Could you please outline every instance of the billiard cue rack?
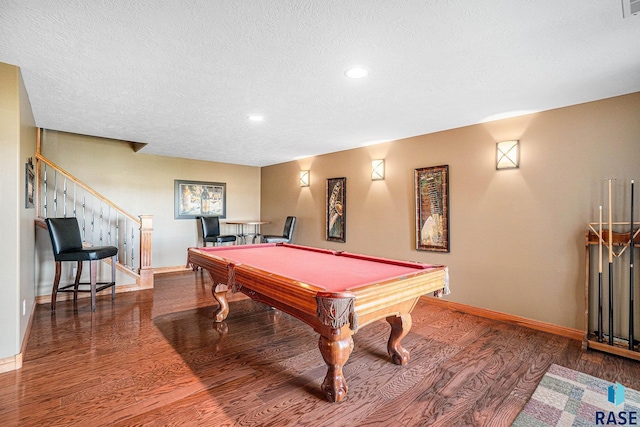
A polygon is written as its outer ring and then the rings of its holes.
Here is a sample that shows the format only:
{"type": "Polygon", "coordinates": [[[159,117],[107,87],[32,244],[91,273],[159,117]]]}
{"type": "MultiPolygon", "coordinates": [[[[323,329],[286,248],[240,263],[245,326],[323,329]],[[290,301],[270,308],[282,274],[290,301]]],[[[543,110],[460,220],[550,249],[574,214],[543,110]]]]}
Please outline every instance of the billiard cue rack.
{"type": "Polygon", "coordinates": [[[639,307],[635,300],[637,277],[634,265],[638,260],[637,249],[640,245],[640,222],[634,222],[634,180],[631,181],[631,213],[629,222],[612,222],[611,179],[609,179],[609,198],[608,221],[604,222],[602,206],[599,207],[599,222],[590,224],[585,237],[585,260],[586,270],[585,293],[585,348],[591,348],[640,361],[640,328],[636,328],[638,321],[639,307]],[[597,272],[591,261],[595,256],[597,267],[597,272]],[[608,276],[608,283],[604,283],[603,272],[608,276]],[[605,258],[608,258],[608,268],[603,267],[605,258]]]}

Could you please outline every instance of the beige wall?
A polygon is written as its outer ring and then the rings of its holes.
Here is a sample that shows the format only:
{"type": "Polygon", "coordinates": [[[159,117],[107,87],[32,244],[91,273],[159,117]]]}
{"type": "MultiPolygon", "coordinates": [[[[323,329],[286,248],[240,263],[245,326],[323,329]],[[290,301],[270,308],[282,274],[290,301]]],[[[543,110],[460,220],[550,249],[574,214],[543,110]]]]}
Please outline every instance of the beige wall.
{"type": "Polygon", "coordinates": [[[18,195],[19,176],[17,172],[17,166],[19,131],[18,72],[16,67],[0,63],[0,157],[4,159],[2,170],[0,174],[0,203],[3,221],[0,222],[0,233],[2,237],[2,243],[0,247],[0,287],[2,295],[0,299],[0,323],[7,326],[0,335],[0,358],[12,356],[18,353],[18,329],[19,325],[18,310],[18,294],[19,290],[18,279],[19,271],[18,267],[19,259],[17,248],[19,248],[19,238],[17,230],[19,202],[18,195]]]}
{"type": "Polygon", "coordinates": [[[467,127],[262,168],[262,218],[275,223],[263,229],[267,232],[280,232],[285,215],[297,215],[298,223],[294,238],[296,243],[430,263],[443,263],[450,267],[452,293],[448,298],[453,301],[578,329],[583,329],[584,301],[584,235],[589,222],[597,220],[598,205],[605,203],[605,178],[616,177],[614,192],[618,200],[615,220],[628,221],[628,180],[640,178],[640,92],[631,95],[467,127]],[[451,253],[415,251],[414,168],[443,165],[450,167],[450,213],[451,253]],[[332,177],[347,177],[347,210],[346,243],[325,242],[325,182],[332,177]],[[495,171],[495,142],[510,139],[521,140],[521,167],[514,170],[495,171]],[[370,160],[385,158],[386,180],[373,182],[370,178],[370,160]],[[300,188],[297,175],[301,169],[311,169],[311,187],[300,188]]]}
{"type": "Polygon", "coordinates": [[[35,125],[28,96],[18,67],[7,64],[0,63],[0,156],[2,163],[0,170],[0,205],[2,209],[0,226],[0,322],[2,329],[0,336],[0,371],[7,366],[12,369],[20,365],[19,353],[34,303],[35,297],[33,252],[34,254],[34,209],[25,209],[25,162],[35,154],[35,125]],[[14,358],[11,363],[2,363],[5,358],[14,358]]]}
{"type": "MultiPolygon", "coordinates": [[[[42,151],[43,155],[133,215],[153,214],[153,268],[183,266],[186,260],[187,248],[198,244],[199,226],[195,219],[174,219],[174,179],[186,180],[223,182],[227,183],[227,219],[254,219],[260,216],[260,168],[150,155],[134,151],[131,144],[120,141],[46,130],[43,137],[42,151]]],[[[39,295],[50,294],[49,273],[41,277],[39,295]]],[[[223,232],[235,230],[228,226],[223,232]]],[[[57,217],[62,215],[61,205],[57,217]]],[[[41,262],[42,267],[46,269],[45,262],[41,262]]],[[[48,216],[57,216],[52,212],[48,216]]],[[[44,259],[48,253],[42,253],[44,259]]]]}
{"type": "Polygon", "coordinates": [[[18,307],[20,322],[19,336],[21,347],[35,302],[36,291],[35,282],[35,264],[34,260],[35,240],[35,229],[34,222],[36,212],[35,208],[25,208],[25,189],[26,183],[25,164],[30,157],[35,165],[35,158],[37,130],[27,91],[20,73],[19,87],[20,107],[20,131],[18,165],[18,177],[19,181],[18,190],[20,257],[19,271],[20,277],[20,286],[18,302],[18,307]]]}

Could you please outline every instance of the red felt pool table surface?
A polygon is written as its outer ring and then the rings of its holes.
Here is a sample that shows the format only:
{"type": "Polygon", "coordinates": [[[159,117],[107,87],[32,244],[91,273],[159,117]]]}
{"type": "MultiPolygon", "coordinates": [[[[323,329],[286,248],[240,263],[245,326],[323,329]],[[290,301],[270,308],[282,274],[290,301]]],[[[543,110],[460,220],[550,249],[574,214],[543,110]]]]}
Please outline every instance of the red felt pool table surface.
{"type": "Polygon", "coordinates": [[[432,267],[441,267],[417,263],[399,261],[335,251],[292,245],[270,244],[197,248],[211,255],[223,258],[227,261],[237,265],[244,264],[306,284],[311,285],[327,292],[342,292],[356,289],[363,286],[407,276],[423,271],[432,267]]]}

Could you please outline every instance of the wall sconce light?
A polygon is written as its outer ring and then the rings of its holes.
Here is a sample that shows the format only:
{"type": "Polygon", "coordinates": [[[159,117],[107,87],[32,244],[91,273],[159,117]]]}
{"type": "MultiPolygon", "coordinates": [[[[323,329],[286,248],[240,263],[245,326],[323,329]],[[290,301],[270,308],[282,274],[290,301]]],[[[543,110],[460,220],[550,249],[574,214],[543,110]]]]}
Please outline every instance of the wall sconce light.
{"type": "Polygon", "coordinates": [[[497,155],[496,162],[496,169],[501,170],[499,169],[519,168],[519,140],[514,140],[512,141],[508,141],[498,142],[496,151],[497,155]]]}
{"type": "Polygon", "coordinates": [[[308,170],[304,170],[300,171],[300,186],[303,187],[308,187],[310,183],[310,171],[308,170]]]}
{"type": "Polygon", "coordinates": [[[372,160],[372,166],[371,179],[374,180],[384,180],[384,161],[385,160],[382,159],[378,160],[372,160]]]}

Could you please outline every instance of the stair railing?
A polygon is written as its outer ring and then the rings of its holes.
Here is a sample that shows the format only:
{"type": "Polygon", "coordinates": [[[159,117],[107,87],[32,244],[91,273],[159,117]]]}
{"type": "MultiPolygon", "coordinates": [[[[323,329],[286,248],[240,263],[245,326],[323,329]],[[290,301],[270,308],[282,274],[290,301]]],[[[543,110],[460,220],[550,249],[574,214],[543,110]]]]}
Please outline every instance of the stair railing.
{"type": "Polygon", "coordinates": [[[136,217],[128,213],[81,181],[40,154],[36,152],[36,175],[39,189],[36,193],[37,215],[42,218],[53,217],[76,217],[80,226],[83,242],[88,245],[95,246],[109,245],[118,247],[118,269],[134,276],[140,289],[153,288],[152,258],[151,254],[152,242],[152,215],[140,215],[136,217]]]}

